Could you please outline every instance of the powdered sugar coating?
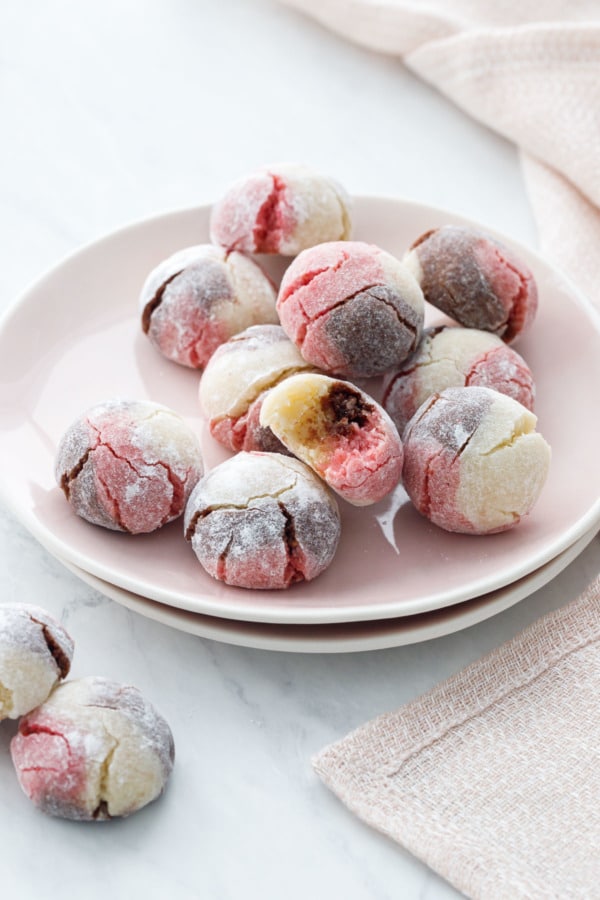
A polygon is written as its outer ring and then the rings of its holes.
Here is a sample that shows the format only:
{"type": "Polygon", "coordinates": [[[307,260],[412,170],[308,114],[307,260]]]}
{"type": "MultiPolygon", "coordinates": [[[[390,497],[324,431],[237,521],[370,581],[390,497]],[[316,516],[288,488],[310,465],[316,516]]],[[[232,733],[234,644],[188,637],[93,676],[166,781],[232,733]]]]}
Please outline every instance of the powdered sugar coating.
{"type": "Polygon", "coordinates": [[[204,569],[213,577],[230,585],[258,589],[282,589],[297,581],[312,580],[327,568],[333,559],[340,538],[340,520],[337,504],[325,487],[302,462],[276,453],[242,452],[212,470],[198,483],[189,500],[185,514],[185,534],[204,569]]]}
{"type": "Polygon", "coordinates": [[[424,233],[412,246],[404,260],[421,285],[426,300],[464,326],[490,331],[510,342],[530,326],[537,310],[538,298],[536,283],[529,267],[510,250],[485,233],[475,229],[449,225],[424,233]]]}
{"type": "Polygon", "coordinates": [[[423,326],[424,304],[422,291],[411,273],[394,257],[376,246],[355,241],[325,243],[305,251],[294,260],[284,274],[277,299],[277,308],[283,328],[307,361],[326,372],[353,378],[379,375],[402,362],[417,346],[423,326]]]}
{"type": "Polygon", "coordinates": [[[164,406],[146,401],[112,400],[92,408],[75,421],[62,437],[57,452],[55,468],[56,479],[76,513],[93,524],[133,534],[151,532],[181,515],[191,491],[203,472],[202,456],[198,439],[179,415],[164,406]]]}
{"type": "Polygon", "coordinates": [[[403,459],[402,443],[392,420],[379,404],[353,384],[316,373],[305,373],[292,376],[279,384],[265,397],[261,412],[261,423],[268,426],[292,453],[312,468],[337,493],[350,503],[361,506],[378,502],[399,484],[403,459]]]}
{"type": "Polygon", "coordinates": [[[535,431],[536,417],[519,403],[511,398],[485,387],[448,388],[430,397],[416,412],[404,432],[404,456],[403,479],[404,487],[418,510],[437,525],[449,531],[477,534],[493,533],[509,529],[530,512],[538,498],[547,476],[551,450],[541,435],[535,431]]]}
{"type": "Polygon", "coordinates": [[[279,325],[257,325],[246,329],[220,346],[211,358],[201,378],[199,394],[201,408],[209,423],[211,434],[222,444],[232,450],[265,450],[273,452],[287,452],[270,430],[259,425],[260,410],[265,392],[291,374],[311,368],[279,325]]]}
{"type": "Polygon", "coordinates": [[[48,814],[76,820],[97,820],[129,815],[158,797],[163,790],[173,765],[174,749],[172,734],[166,721],[136,688],[99,677],[89,677],[61,684],[44,703],[20,721],[18,733],[11,742],[11,755],[22,788],[35,805],[48,814]]]}
{"type": "Polygon", "coordinates": [[[140,300],[142,327],[155,347],[167,358],[186,366],[200,369],[204,368],[216,348],[234,334],[255,323],[277,322],[275,307],[275,290],[269,278],[253,260],[241,253],[206,244],[184,249],[165,260],[150,273],[142,289],[140,300]]]}
{"type": "Polygon", "coordinates": [[[444,326],[425,330],[418,348],[399,368],[383,377],[383,405],[401,433],[420,405],[432,394],[450,387],[477,386],[488,387],[510,396],[532,411],[534,405],[535,389],[532,373],[522,357],[495,335],[476,329],[444,326]]]}
{"type": "Polygon", "coordinates": [[[44,701],[58,682],[68,675],[75,645],[66,630],[42,608],[26,604],[2,604],[0,608],[0,721],[6,718],[17,719],[44,701]]]}
{"type": "Polygon", "coordinates": [[[347,240],[351,233],[350,200],[344,188],[334,180],[299,164],[279,163],[262,169],[236,181],[211,211],[210,233],[212,242],[228,248],[255,253],[277,253],[285,255],[295,255],[304,249],[327,240],[347,240]]]}

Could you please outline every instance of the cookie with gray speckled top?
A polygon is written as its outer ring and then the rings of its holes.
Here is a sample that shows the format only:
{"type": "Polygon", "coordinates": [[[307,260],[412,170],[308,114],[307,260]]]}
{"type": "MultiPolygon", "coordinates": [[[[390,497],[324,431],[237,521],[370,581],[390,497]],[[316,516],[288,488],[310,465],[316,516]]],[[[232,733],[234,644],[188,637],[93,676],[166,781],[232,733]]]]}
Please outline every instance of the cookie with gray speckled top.
{"type": "Polygon", "coordinates": [[[340,536],[340,518],[336,502],[324,484],[300,461],[276,453],[242,452],[210,471],[197,485],[191,496],[185,511],[185,534],[203,568],[213,577],[230,585],[258,589],[279,589],[288,587],[295,582],[312,580],[324,571],[333,559],[340,536]]]}
{"type": "Polygon", "coordinates": [[[301,253],[287,269],[282,280],[277,301],[277,308],[283,328],[307,361],[327,373],[353,378],[377,376],[400,364],[418,345],[424,321],[424,303],[422,291],[411,272],[389,253],[374,245],[356,241],[323,243],[301,253]]]}

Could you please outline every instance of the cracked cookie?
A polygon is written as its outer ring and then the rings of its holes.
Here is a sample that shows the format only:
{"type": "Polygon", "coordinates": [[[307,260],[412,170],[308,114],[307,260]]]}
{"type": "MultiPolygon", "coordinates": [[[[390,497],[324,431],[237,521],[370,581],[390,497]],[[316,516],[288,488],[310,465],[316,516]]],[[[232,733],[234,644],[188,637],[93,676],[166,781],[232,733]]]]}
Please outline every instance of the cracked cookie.
{"type": "Polygon", "coordinates": [[[381,499],[397,485],[401,475],[403,456],[402,444],[396,428],[387,413],[370,397],[351,383],[317,373],[301,373],[284,380],[266,395],[261,410],[261,424],[268,426],[292,453],[312,468],[338,494],[354,505],[369,505],[381,499]]]}
{"type": "Polygon", "coordinates": [[[532,411],[534,405],[535,389],[532,373],[523,358],[497,336],[483,330],[442,326],[437,328],[426,329],[418,348],[398,369],[384,376],[382,404],[402,434],[403,429],[419,407],[430,395],[450,387],[479,386],[488,387],[510,396],[532,411]]]}
{"type": "Polygon", "coordinates": [[[33,709],[45,700],[59,681],[68,675],[74,650],[73,641],[64,628],[44,610],[34,605],[20,604],[2,604],[0,608],[0,721],[7,718],[16,719],[33,709]]]}
{"type": "Polygon", "coordinates": [[[346,192],[336,181],[305,166],[291,163],[283,163],[264,168],[236,181],[213,207],[211,214],[210,229],[211,240],[215,243],[231,249],[255,253],[294,255],[307,248],[324,241],[347,240],[351,234],[350,200],[346,192]]]}
{"type": "Polygon", "coordinates": [[[414,242],[403,261],[412,271],[420,285],[427,301],[464,326],[493,332],[509,343],[530,326],[537,312],[538,296],[535,280],[528,266],[509,249],[484,232],[469,228],[449,225],[426,232],[414,242]]]}
{"type": "Polygon", "coordinates": [[[164,261],[149,274],[140,295],[142,329],[156,349],[170,360],[190,368],[203,369],[218,346],[236,333],[253,324],[277,323],[274,286],[264,271],[249,257],[241,253],[206,244],[187,248],[176,253],[164,261]]]}
{"type": "Polygon", "coordinates": [[[76,513],[87,521],[110,529],[134,534],[151,532],[181,515],[191,491],[203,472],[202,456],[198,439],[180,416],[168,408],[152,402],[113,400],[93,407],[76,420],[63,435],[58,448],[55,465],[56,480],[76,513]]]}
{"type": "Polygon", "coordinates": [[[340,536],[340,519],[337,503],[323,484],[301,461],[275,453],[242,452],[214,468],[199,481],[187,504],[184,520],[185,535],[203,568],[214,578],[234,586],[257,589],[285,589],[295,582],[312,580],[328,567],[334,556],[340,536]]]}
{"type": "Polygon", "coordinates": [[[277,308],[283,328],[307,361],[326,372],[350,378],[377,376],[396,366],[416,349],[423,328],[424,304],[422,291],[411,273],[394,256],[375,246],[360,241],[325,243],[305,251],[294,260],[284,274],[277,299],[277,308]]]}
{"type": "Polygon", "coordinates": [[[43,704],[21,719],[18,732],[11,742],[10,749],[17,776],[24,792],[40,810],[48,814],[74,820],[99,820],[129,815],[157,798],[163,790],[173,766],[174,748],[172,734],[166,721],[135,687],[117,683],[101,677],[88,677],[61,684],[43,704]]]}
{"type": "Polygon", "coordinates": [[[199,394],[201,408],[208,421],[211,435],[224,446],[234,451],[263,451],[287,453],[286,449],[269,428],[260,424],[260,410],[267,391],[291,374],[312,368],[303,358],[297,348],[279,325],[259,325],[250,327],[220,346],[212,356],[201,378],[199,394]]]}
{"type": "Polygon", "coordinates": [[[550,447],[535,429],[537,420],[534,414],[512,398],[485,387],[448,388],[430,397],[413,416],[404,433],[403,484],[417,510],[434,523],[448,531],[476,534],[485,534],[503,531],[518,523],[534,506],[545,482],[550,462],[550,447]]]}

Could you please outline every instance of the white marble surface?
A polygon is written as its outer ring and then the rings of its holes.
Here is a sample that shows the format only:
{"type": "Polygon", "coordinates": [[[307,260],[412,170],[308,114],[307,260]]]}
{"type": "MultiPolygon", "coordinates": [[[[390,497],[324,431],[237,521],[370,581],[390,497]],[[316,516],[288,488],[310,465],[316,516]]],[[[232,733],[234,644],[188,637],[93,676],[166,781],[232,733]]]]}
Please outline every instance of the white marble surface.
{"type": "MultiPolygon", "coordinates": [[[[336,175],[354,193],[391,193],[452,208],[535,245],[535,233],[514,148],[467,118],[391,59],[376,57],[338,39],[298,15],[265,0],[154,0],[89,2],[25,0],[0,6],[0,246],[0,299],[2,307],[61,256],[127,222],[164,210],[212,201],[232,178],[273,159],[299,159],[336,175]]],[[[352,817],[312,774],[310,754],[377,714],[406,702],[512,635],[541,614],[575,597],[600,569],[600,539],[545,588],[497,617],[463,632],[423,644],[363,654],[296,655],[239,648],[192,637],[141,618],[86,586],[43,550],[7,511],[0,510],[0,601],[40,602],[63,621],[77,642],[73,676],[97,673],[136,684],[153,700],[171,723],[177,746],[177,763],[166,796],[129,820],[86,826],[46,818],[31,807],[17,785],[8,753],[14,723],[0,725],[0,840],[3,897],[162,898],[270,898],[343,897],[347,900],[443,900],[458,894],[414,858],[352,817]]]]}

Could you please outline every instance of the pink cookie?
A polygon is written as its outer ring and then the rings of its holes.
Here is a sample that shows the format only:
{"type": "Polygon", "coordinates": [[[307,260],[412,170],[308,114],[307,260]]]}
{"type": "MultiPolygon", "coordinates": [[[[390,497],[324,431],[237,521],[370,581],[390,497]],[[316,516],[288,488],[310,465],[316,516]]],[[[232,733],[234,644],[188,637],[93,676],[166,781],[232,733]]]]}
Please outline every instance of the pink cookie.
{"type": "Polygon", "coordinates": [[[173,765],[174,749],[172,734],[166,721],[135,687],[124,685],[99,677],[87,677],[60,685],[44,703],[20,721],[18,734],[11,740],[10,750],[19,781],[25,793],[40,810],[51,815],[78,820],[99,820],[129,815],[157,798],[163,790],[173,765]]]}
{"type": "Polygon", "coordinates": [[[199,369],[204,368],[215,349],[234,334],[253,324],[278,321],[275,309],[275,292],[272,282],[258,265],[250,258],[239,252],[228,252],[212,245],[200,245],[182,250],[167,259],[150,273],[142,289],[140,300],[142,328],[153,344],[165,357],[182,365],[199,369]]]}
{"type": "Polygon", "coordinates": [[[45,700],[56,685],[69,673],[74,647],[72,639],[62,626],[44,610],[36,606],[23,604],[2,604],[0,608],[0,721],[6,718],[16,719],[33,709],[45,700]]]}
{"type": "Polygon", "coordinates": [[[417,346],[422,330],[424,311],[423,295],[413,276],[395,257],[375,246],[360,242],[335,242],[320,245],[301,253],[284,274],[277,302],[277,307],[282,325],[288,335],[297,345],[306,360],[324,371],[353,378],[379,375],[402,362],[417,346]]]}
{"type": "Polygon", "coordinates": [[[279,325],[251,326],[220,346],[211,358],[201,378],[199,395],[202,411],[208,420],[211,433],[221,444],[234,451],[265,451],[288,453],[270,429],[260,425],[260,410],[264,396],[269,389],[290,375],[311,368],[279,325]]]}
{"type": "Polygon", "coordinates": [[[529,267],[510,250],[485,233],[464,227],[445,226],[425,233],[413,244],[404,260],[418,280],[427,301],[464,326],[490,331],[510,342],[529,327],[535,316],[538,300],[536,283],[529,267]]]}
{"type": "Polygon", "coordinates": [[[541,435],[535,431],[536,417],[518,402],[496,391],[482,387],[448,388],[430,397],[417,411],[404,432],[404,487],[418,510],[437,525],[449,531],[476,534],[485,534],[503,531],[518,523],[522,517],[529,513],[537,500],[547,476],[551,450],[541,435]]]}
{"type": "Polygon", "coordinates": [[[400,479],[403,458],[402,445],[397,430],[387,413],[371,398],[352,384],[315,373],[293,375],[279,384],[265,398],[261,411],[261,423],[269,427],[288,449],[307,464],[341,496],[354,505],[368,505],[379,501],[395,487],[400,479]]]}
{"type": "Polygon", "coordinates": [[[295,582],[314,579],[328,567],[332,560],[340,538],[340,520],[337,504],[326,488],[306,466],[297,460],[274,453],[248,453],[242,452],[212,470],[200,481],[191,496],[185,514],[185,534],[204,569],[213,577],[230,585],[258,589],[282,589],[295,582]]]}
{"type": "Polygon", "coordinates": [[[232,185],[222,199],[213,207],[210,226],[211,241],[228,248],[255,253],[294,255],[306,248],[327,240],[347,240],[351,235],[350,202],[344,189],[332,179],[319,174],[304,166],[292,164],[279,164],[261,170],[239,180],[232,185]]]}
{"type": "Polygon", "coordinates": [[[383,384],[383,406],[390,415],[401,433],[409,420],[424,401],[431,395],[448,387],[481,386],[491,388],[512,397],[529,409],[534,409],[535,387],[531,371],[523,359],[497,336],[482,330],[443,326],[426,330],[416,352],[395,371],[385,376],[383,384]]]}
{"type": "Polygon", "coordinates": [[[151,532],[181,515],[190,492],[202,474],[203,468],[200,446],[197,438],[182,418],[170,409],[151,402],[113,400],[93,407],[74,422],[61,439],[57,453],[55,468],[56,480],[76,513],[91,523],[115,530],[134,534],[151,532]]]}

